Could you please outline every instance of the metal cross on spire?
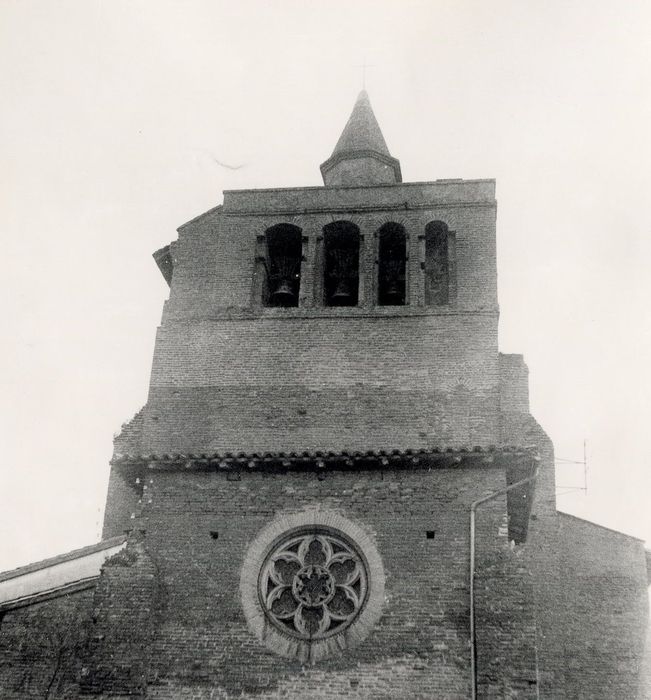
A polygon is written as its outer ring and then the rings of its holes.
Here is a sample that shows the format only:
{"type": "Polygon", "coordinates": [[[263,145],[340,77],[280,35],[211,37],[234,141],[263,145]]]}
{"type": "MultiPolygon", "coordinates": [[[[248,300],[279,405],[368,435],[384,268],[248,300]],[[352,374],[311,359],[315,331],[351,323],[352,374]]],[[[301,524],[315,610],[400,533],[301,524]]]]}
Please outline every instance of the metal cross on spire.
{"type": "Polygon", "coordinates": [[[356,66],[362,68],[362,88],[366,90],[366,69],[368,68],[375,67],[375,65],[373,64],[367,64],[365,58],[363,64],[356,66]]]}

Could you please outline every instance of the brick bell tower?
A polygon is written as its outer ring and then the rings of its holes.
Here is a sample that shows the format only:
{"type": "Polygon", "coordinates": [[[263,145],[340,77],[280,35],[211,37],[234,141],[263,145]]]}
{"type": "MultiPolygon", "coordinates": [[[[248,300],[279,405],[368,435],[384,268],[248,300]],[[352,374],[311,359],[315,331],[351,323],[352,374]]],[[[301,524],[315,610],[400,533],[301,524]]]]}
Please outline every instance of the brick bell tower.
{"type": "Polygon", "coordinates": [[[528,413],[526,368],[520,356],[498,354],[495,242],[496,206],[494,180],[443,180],[403,184],[399,161],[390,154],[366,94],[362,91],[332,155],[321,165],[324,187],[225,191],[223,203],[180,227],[178,240],[153,254],[170,289],[157,335],[147,404],[116,438],[103,536],[129,532],[127,555],[104,571],[96,594],[96,636],[83,692],[147,692],[156,697],[423,698],[471,697],[473,692],[535,698],[538,680],[533,570],[518,553],[526,539],[534,490],[532,480],[505,494],[507,486],[533,476],[539,462],[537,528],[542,531],[553,509],[552,447],[528,413]],[[471,504],[490,495],[476,514],[475,532],[469,536],[471,504]],[[475,567],[474,601],[470,601],[469,566],[475,567]]]}

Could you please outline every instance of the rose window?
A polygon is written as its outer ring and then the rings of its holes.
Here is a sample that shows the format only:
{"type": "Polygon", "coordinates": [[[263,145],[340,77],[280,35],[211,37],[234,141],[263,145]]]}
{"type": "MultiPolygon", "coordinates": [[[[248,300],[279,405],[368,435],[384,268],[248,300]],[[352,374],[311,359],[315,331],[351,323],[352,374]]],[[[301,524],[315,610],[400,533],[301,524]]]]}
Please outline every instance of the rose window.
{"type": "Polygon", "coordinates": [[[364,562],[353,546],[339,535],[313,531],[289,537],[273,548],[262,568],[259,581],[259,592],[262,608],[273,623],[284,632],[293,636],[309,640],[327,637],[340,632],[352,623],[364,606],[367,594],[367,574],[364,562]]]}

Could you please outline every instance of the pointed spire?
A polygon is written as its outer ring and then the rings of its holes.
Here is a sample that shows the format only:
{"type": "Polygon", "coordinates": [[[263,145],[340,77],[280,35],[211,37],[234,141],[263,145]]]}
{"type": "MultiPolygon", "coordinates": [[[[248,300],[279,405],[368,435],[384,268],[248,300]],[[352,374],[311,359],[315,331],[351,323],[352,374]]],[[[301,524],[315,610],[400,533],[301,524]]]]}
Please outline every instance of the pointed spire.
{"type": "Polygon", "coordinates": [[[342,152],[361,150],[372,150],[390,157],[387,146],[371,106],[367,91],[361,90],[350,117],[333,151],[333,156],[342,152]]]}
{"type": "Polygon", "coordinates": [[[352,112],[330,158],[320,166],[325,185],[355,185],[391,183],[401,182],[400,162],[391,156],[371,106],[367,92],[362,90],[357,99],[352,112]]]}

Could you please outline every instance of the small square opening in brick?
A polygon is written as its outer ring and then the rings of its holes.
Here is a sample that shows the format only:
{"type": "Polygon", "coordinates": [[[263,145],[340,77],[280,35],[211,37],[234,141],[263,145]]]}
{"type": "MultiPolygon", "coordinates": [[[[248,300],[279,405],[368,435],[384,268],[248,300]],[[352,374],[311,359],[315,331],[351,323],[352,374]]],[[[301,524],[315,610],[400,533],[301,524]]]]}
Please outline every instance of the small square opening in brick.
{"type": "Polygon", "coordinates": [[[429,539],[434,539],[435,537],[435,531],[433,530],[427,530],[426,533],[426,538],[429,539]]]}
{"type": "Polygon", "coordinates": [[[213,540],[214,540],[218,539],[219,535],[218,531],[210,531],[210,535],[213,540]]]}

